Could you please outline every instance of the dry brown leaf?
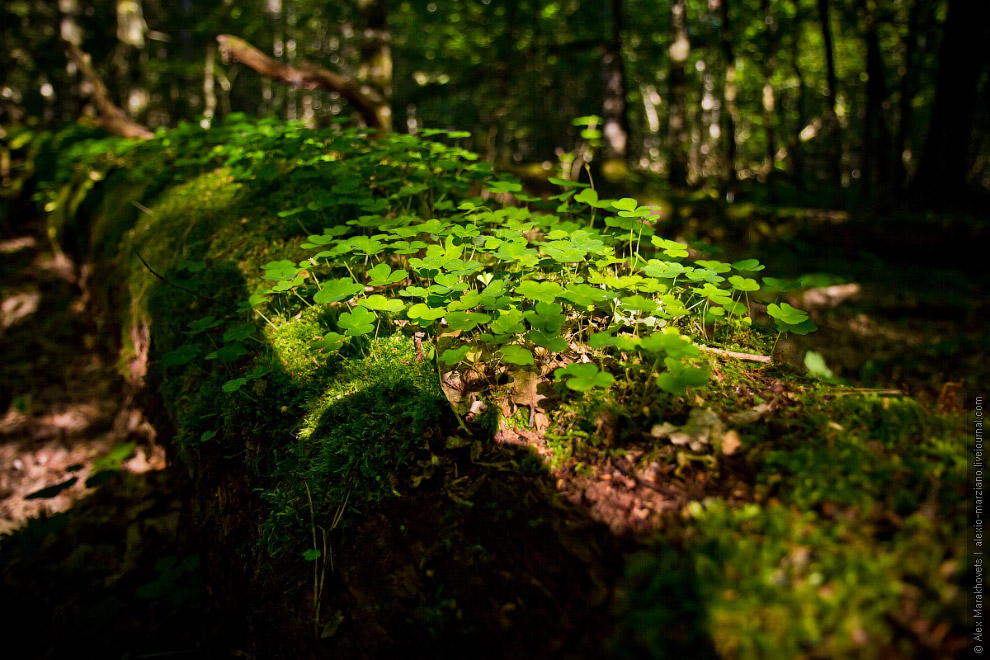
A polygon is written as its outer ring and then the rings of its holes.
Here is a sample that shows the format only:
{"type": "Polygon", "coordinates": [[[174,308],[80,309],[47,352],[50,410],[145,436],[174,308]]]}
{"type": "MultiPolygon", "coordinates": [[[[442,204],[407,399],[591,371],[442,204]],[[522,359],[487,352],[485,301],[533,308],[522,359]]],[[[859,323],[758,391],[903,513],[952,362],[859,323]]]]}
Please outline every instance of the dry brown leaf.
{"type": "Polygon", "coordinates": [[[730,430],[722,435],[720,446],[722,454],[729,456],[735,454],[741,446],[742,444],[737,432],[733,430],[730,430]]]}

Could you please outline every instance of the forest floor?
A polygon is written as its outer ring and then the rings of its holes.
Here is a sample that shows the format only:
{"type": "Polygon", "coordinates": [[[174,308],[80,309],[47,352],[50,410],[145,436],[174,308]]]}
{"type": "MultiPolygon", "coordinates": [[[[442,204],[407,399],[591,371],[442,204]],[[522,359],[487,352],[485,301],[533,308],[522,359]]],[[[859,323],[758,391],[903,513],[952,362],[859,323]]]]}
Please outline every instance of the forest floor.
{"type": "Polygon", "coordinates": [[[78,287],[76,267],[63,255],[54,253],[39,222],[0,242],[0,352],[3,356],[0,383],[0,532],[7,535],[0,554],[2,585],[0,604],[8,631],[4,645],[9,657],[46,658],[84,650],[87,657],[141,657],[150,653],[194,657],[204,626],[195,568],[197,560],[186,527],[176,477],[167,467],[164,449],[114,366],[113,339],[102,335],[78,287]],[[157,592],[168,581],[182,587],[161,598],[157,592]]]}
{"type": "MultiPolygon", "coordinates": [[[[209,633],[196,542],[181,495],[182,478],[167,465],[165,452],[115,368],[112,341],[89,314],[74,265],[51,250],[39,223],[0,243],[0,352],[5,356],[0,387],[0,534],[7,534],[0,559],[4,588],[0,603],[17,635],[17,657],[54,657],[75,648],[105,657],[206,656],[209,633]],[[106,485],[86,486],[94,475],[106,485]]],[[[469,565],[481,541],[488,543],[485,575],[446,574],[444,583],[460,593],[489,589],[477,603],[459,602],[469,620],[483,619],[498,597],[505,601],[491,621],[493,633],[524,613],[560,617],[560,631],[535,631],[536,636],[570,635],[573,639],[548,642],[565,657],[576,657],[611,634],[608,615],[622,555],[636,548],[629,535],[642,535],[649,510],[663,512],[665,520],[676,520],[685,505],[710,493],[733,503],[751,499],[751,479],[744,464],[727,460],[717,480],[703,469],[674,476],[674,466],[661,460],[649,476],[635,471],[636,446],[620,458],[601,457],[599,464],[566,464],[547,472],[518,473],[519,452],[545,454],[546,440],[521,425],[500,430],[495,447],[482,455],[438,467],[452,473],[435,492],[390,504],[359,524],[353,540],[349,588],[426,590],[420,583],[400,584],[403,573],[430,539],[445,538],[453,547],[431,550],[434,564],[469,565]],[[475,499],[496,513],[527,508],[512,524],[496,517],[500,537],[494,544],[481,516],[471,524],[438,516],[445,503],[475,499]],[[412,538],[387,539],[400,518],[412,529],[412,538]],[[397,583],[380,584],[383,575],[396,575],[397,583]],[[499,574],[506,584],[484,581],[499,574]],[[601,631],[588,628],[593,620],[602,623],[601,631]],[[376,546],[383,554],[362,551],[376,546]]],[[[862,246],[846,245],[836,251],[806,235],[791,252],[793,273],[818,272],[821,285],[804,292],[802,302],[822,329],[785,347],[785,358],[799,366],[806,350],[822,351],[828,365],[850,384],[901,390],[945,411],[958,410],[957,392],[978,382],[986,358],[987,330],[979,322],[986,304],[979,292],[982,280],[964,272],[881,260],[862,246]]],[[[777,267],[780,244],[749,233],[756,224],[740,232],[739,249],[777,267]]],[[[753,382],[766,402],[787,399],[789,387],[772,377],[753,382]]]]}

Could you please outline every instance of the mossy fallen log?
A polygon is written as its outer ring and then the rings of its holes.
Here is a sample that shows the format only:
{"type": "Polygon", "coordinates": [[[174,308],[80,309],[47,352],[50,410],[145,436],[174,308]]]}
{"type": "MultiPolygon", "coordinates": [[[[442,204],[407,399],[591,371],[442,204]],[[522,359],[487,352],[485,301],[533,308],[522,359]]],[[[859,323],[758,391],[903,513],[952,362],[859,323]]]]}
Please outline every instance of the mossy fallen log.
{"type": "MultiPolygon", "coordinates": [[[[909,399],[846,395],[779,365],[736,361],[732,353],[766,351],[770,342],[756,331],[703,357],[675,335],[614,333],[588,353],[598,362],[561,366],[556,384],[518,374],[560,352],[545,335],[569,320],[553,306],[565,291],[588,316],[612,302],[594,292],[632,286],[632,274],[581,289],[570,250],[599,250],[598,237],[630,233],[624,219],[640,212],[634,199],[611,206],[584,192],[581,204],[615,215],[601,234],[562,223],[556,241],[570,235],[570,245],[539,246],[563,276],[519,283],[529,316],[478,319],[459,309],[454,341],[488,323],[502,359],[510,363],[479,397],[469,369],[437,373],[443,359],[486,361],[431,334],[430,294],[460,302],[463,281],[480,302],[493,281],[458,246],[484,247],[486,239],[467,218],[527,197],[513,181],[499,180],[457,147],[403,135],[368,141],[361,130],[323,130],[236,118],[211,131],[182,127],[139,145],[87,141],[65,151],[38,190],[53,238],[83,266],[86,288],[121,344],[121,373],[144,390],[175,461],[189,473],[190,497],[209,549],[204,564],[225,646],[260,657],[603,657],[795,657],[811,648],[821,657],[910,656],[959,645],[963,602],[954,583],[960,572],[966,450],[957,418],[928,414],[909,399]],[[428,273],[434,257],[470,272],[422,286],[423,309],[395,314],[387,294],[414,257],[428,273]],[[313,255],[346,234],[363,236],[329,280],[313,255]],[[371,273],[383,225],[401,232],[388,238],[398,259],[371,273]],[[508,351],[496,336],[524,322],[540,332],[508,351]],[[616,357],[652,346],[657,358],[646,366],[616,357]],[[455,224],[463,235],[447,241],[444,233],[455,224]]],[[[731,327],[756,263],[736,262],[735,299],[697,286],[726,311],[703,328],[731,327]]],[[[643,278],[642,295],[617,294],[609,313],[633,325],[660,290],[643,278]]],[[[671,260],[644,267],[673,284],[684,270],[681,243],[663,238],[653,244],[671,260]]],[[[542,258],[527,244],[505,249],[500,278],[513,268],[531,275],[542,258]]],[[[486,229],[534,236],[529,215],[508,210],[486,229]]],[[[778,322],[798,329],[808,317],[781,303],[778,322]]],[[[715,287],[721,263],[709,260],[702,277],[715,287]]]]}

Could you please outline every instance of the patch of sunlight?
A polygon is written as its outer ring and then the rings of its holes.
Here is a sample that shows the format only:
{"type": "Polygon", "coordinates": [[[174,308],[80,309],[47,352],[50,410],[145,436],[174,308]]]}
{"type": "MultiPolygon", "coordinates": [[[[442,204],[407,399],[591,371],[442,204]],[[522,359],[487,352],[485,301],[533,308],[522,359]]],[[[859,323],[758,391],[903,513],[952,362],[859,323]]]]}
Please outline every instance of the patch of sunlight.
{"type": "Polygon", "coordinates": [[[22,236],[6,240],[0,241],[0,254],[9,254],[13,253],[36,246],[37,242],[36,238],[32,236],[22,236]]]}
{"type": "Polygon", "coordinates": [[[35,313],[39,307],[40,299],[40,293],[36,291],[27,291],[4,298],[0,306],[0,331],[5,330],[35,313]]]}
{"type": "Polygon", "coordinates": [[[847,301],[856,297],[861,293],[862,287],[857,283],[844,284],[808,289],[802,296],[801,304],[803,309],[834,308],[847,301]]]}

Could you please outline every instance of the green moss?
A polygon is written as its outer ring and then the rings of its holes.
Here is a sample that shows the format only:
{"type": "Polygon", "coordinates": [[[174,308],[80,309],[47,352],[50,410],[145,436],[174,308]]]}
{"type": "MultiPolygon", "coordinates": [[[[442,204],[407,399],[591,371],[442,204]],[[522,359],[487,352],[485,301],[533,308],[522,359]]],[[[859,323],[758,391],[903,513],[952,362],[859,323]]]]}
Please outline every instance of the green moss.
{"type": "Polygon", "coordinates": [[[263,491],[263,496],[274,506],[264,525],[265,544],[271,553],[278,554],[295,545],[287,542],[287,535],[297,535],[306,528],[287,526],[286,521],[300,520],[300,511],[305,511],[311,493],[317,512],[330,512],[334,517],[345,508],[361,512],[369,504],[398,494],[400,472],[412,466],[416,458],[428,460],[430,455],[428,441],[438,428],[452,423],[449,406],[439,389],[436,373],[428,362],[417,363],[414,344],[404,336],[395,335],[371,341],[367,354],[342,361],[322,385],[295,435],[296,440],[277,451],[272,467],[273,485],[263,491]]]}
{"type": "Polygon", "coordinates": [[[917,607],[922,620],[962,626],[965,602],[956,585],[964,563],[965,508],[958,495],[965,486],[965,436],[959,417],[927,414],[912,400],[847,394],[833,400],[827,391],[812,390],[775,420],[740,429],[755,474],[758,502],[735,508],[716,498],[689,505],[693,522],[684,530],[680,547],[668,546],[628,567],[620,602],[620,654],[662,658],[681,647],[649,628],[693,607],[705,638],[723,658],[799,657],[811,648],[821,657],[885,658],[903,640],[894,613],[917,607]],[[691,567],[689,602],[672,604],[661,588],[673,579],[668,552],[680,557],[678,565],[691,567]]]}

